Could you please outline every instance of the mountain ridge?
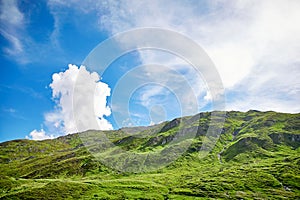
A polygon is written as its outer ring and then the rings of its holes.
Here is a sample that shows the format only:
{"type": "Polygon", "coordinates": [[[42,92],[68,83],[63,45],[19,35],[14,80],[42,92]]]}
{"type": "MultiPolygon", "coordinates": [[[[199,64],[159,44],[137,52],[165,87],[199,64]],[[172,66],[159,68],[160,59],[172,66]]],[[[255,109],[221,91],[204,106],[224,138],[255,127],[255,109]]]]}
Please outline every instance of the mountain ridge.
{"type": "Polygon", "coordinates": [[[187,116],[149,127],[138,128],[123,128],[112,131],[97,131],[93,130],[59,137],[51,140],[36,141],[28,140],[16,140],[0,143],[0,170],[1,178],[0,185],[2,189],[0,199],[26,199],[42,197],[46,199],[62,198],[113,199],[151,199],[238,198],[249,199],[284,198],[293,199],[300,198],[300,157],[300,113],[292,114],[271,111],[263,112],[251,110],[247,112],[232,111],[226,112],[224,123],[221,128],[221,133],[216,143],[206,157],[201,157],[203,141],[210,124],[218,127],[218,123],[211,124],[211,112],[199,113],[193,116],[187,116]],[[149,165],[158,166],[156,161],[165,162],[169,159],[173,161],[162,167],[152,168],[149,165]],[[173,157],[168,154],[160,154],[166,150],[175,153],[180,149],[186,150],[173,157]],[[96,154],[110,159],[108,164],[105,159],[99,161],[96,154]],[[107,144],[100,141],[103,136],[111,143],[107,144]],[[135,155],[155,155],[150,159],[144,156],[135,155]],[[175,145],[179,147],[173,151],[169,150],[175,145]],[[156,155],[166,155],[158,160],[156,155]]]}

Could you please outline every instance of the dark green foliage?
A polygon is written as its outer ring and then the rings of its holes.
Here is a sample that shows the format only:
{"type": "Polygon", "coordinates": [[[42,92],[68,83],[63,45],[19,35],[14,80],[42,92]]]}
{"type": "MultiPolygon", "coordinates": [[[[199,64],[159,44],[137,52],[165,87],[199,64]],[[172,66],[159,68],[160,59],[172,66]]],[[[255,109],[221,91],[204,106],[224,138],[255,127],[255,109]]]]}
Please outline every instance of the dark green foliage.
{"type": "Polygon", "coordinates": [[[300,199],[300,114],[290,114],[271,112],[261,112],[252,110],[245,113],[232,111],[225,114],[226,119],[219,139],[213,149],[206,157],[202,158],[200,150],[207,130],[211,126],[220,127],[222,123],[216,122],[210,125],[212,113],[207,112],[148,127],[126,128],[114,131],[89,131],[82,133],[69,135],[50,140],[39,141],[21,140],[8,141],[0,144],[0,199],[300,199]],[[112,165],[116,168],[128,165],[133,170],[130,172],[120,172],[105,165],[97,160],[90,152],[108,155],[112,165]],[[149,163],[164,161],[171,158],[181,148],[185,149],[184,154],[165,167],[153,170],[147,168],[149,163]],[[130,151],[133,155],[129,160],[124,157],[121,151],[117,150],[114,146],[120,147],[124,151],[130,151]],[[145,167],[145,173],[134,173],[134,169],[141,171],[141,167],[145,167]],[[141,166],[136,163],[144,159],[145,166],[141,166]],[[151,153],[152,157],[142,157],[147,153],[151,153]],[[155,158],[160,155],[164,155],[156,162],[155,158]]]}

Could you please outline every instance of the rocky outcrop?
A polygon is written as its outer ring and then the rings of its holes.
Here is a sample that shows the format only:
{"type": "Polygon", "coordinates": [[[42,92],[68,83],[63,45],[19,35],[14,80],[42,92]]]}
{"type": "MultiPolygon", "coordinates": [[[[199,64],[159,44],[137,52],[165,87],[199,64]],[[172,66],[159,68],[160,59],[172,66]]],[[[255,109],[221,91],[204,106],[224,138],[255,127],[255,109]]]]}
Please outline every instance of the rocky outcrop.
{"type": "Polygon", "coordinates": [[[168,123],[161,129],[160,133],[166,132],[167,131],[180,125],[181,120],[177,118],[173,120],[168,123]]]}
{"type": "Polygon", "coordinates": [[[272,140],[274,144],[284,144],[289,145],[295,148],[298,148],[300,145],[300,135],[298,134],[279,133],[273,133],[268,136],[272,139],[272,140]]]}

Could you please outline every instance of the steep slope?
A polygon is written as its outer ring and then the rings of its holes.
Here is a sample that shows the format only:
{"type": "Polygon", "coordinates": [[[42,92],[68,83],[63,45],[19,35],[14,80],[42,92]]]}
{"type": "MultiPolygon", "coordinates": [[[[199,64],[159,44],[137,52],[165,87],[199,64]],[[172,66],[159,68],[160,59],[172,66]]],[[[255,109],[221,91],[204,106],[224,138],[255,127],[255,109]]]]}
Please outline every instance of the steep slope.
{"type": "Polygon", "coordinates": [[[89,131],[82,133],[69,135],[50,140],[39,141],[21,140],[8,141],[0,144],[0,199],[30,199],[34,198],[51,199],[69,198],[104,199],[164,199],[229,198],[258,199],[280,198],[295,199],[300,198],[300,114],[290,114],[271,112],[261,112],[252,110],[245,113],[232,111],[226,113],[224,125],[219,139],[213,149],[206,157],[202,158],[200,150],[206,133],[211,123],[211,112],[201,113],[194,116],[180,118],[149,127],[125,128],[114,131],[89,131]],[[149,168],[156,162],[164,162],[172,157],[179,149],[184,149],[183,155],[177,157],[165,167],[157,168],[149,168]],[[159,160],[155,160],[156,156],[167,150],[168,153],[159,160]],[[125,152],[130,152],[134,157],[127,158],[125,152]],[[104,157],[110,160],[97,161],[98,157],[104,157]],[[125,172],[121,170],[125,165],[129,170],[125,172]],[[143,155],[154,155],[152,160],[143,155]],[[103,142],[103,135],[109,142],[103,142]]]}

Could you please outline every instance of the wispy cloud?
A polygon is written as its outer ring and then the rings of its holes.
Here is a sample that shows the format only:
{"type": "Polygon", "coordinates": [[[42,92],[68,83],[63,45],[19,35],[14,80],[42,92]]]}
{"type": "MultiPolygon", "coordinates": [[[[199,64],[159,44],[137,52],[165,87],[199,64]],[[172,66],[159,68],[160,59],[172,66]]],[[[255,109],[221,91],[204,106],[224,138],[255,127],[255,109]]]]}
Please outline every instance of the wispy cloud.
{"type": "Polygon", "coordinates": [[[5,53],[9,55],[16,56],[23,52],[23,46],[21,40],[19,36],[19,32],[23,30],[25,25],[24,22],[24,17],[23,13],[19,10],[18,5],[16,0],[13,0],[9,1],[1,1],[0,14],[1,25],[0,28],[0,34],[9,41],[10,45],[6,47],[2,47],[5,53]]]}
{"type": "Polygon", "coordinates": [[[12,113],[16,113],[16,110],[13,108],[4,108],[3,111],[5,112],[12,113]]]}
{"type": "Polygon", "coordinates": [[[42,7],[48,2],[34,2],[36,3],[23,2],[15,0],[0,1],[0,33],[7,42],[8,43],[1,46],[4,57],[5,56],[19,64],[24,65],[35,62],[42,63],[46,60],[40,58],[53,56],[52,57],[52,59],[64,59],[57,56],[56,57],[51,55],[58,53],[63,54],[64,52],[59,44],[59,30],[61,25],[57,19],[56,21],[56,15],[53,15],[54,21],[53,28],[51,23],[47,22],[49,27],[45,28],[38,27],[32,28],[34,23],[40,23],[40,19],[36,20],[35,15],[47,11],[42,7]],[[36,35],[35,32],[39,32],[40,35],[36,35]],[[52,36],[48,33],[52,31],[52,36]]]}
{"type": "Polygon", "coordinates": [[[14,108],[4,108],[6,107],[2,108],[2,112],[9,115],[11,117],[16,119],[27,120],[23,115],[19,113],[19,111],[14,108]]]}
{"type": "MultiPolygon", "coordinates": [[[[72,9],[82,13],[97,12],[99,30],[105,30],[112,34],[118,33],[132,28],[145,27],[159,27],[173,30],[186,35],[202,46],[215,64],[222,80],[227,94],[227,109],[240,110],[256,109],[267,110],[275,110],[285,112],[300,112],[298,104],[300,98],[299,90],[300,84],[300,72],[299,68],[300,62],[299,54],[300,50],[300,29],[298,25],[300,17],[300,2],[296,0],[273,0],[257,1],[245,0],[221,1],[217,0],[197,1],[157,1],[92,1],[77,1],[65,2],[53,0],[49,4],[60,8],[72,9]]],[[[192,70],[188,70],[188,66],[179,59],[158,52],[144,51],[139,51],[140,59],[143,64],[155,63],[173,68],[180,66],[187,73],[177,74],[179,76],[184,75],[192,87],[189,91],[183,89],[181,84],[172,80],[177,80],[175,74],[166,68],[144,68],[144,74],[164,74],[166,84],[169,80],[171,86],[178,89],[176,94],[186,97],[186,103],[196,95],[199,100],[199,107],[205,107],[211,100],[209,92],[205,86],[205,80],[195,76],[192,70]],[[163,72],[158,70],[167,70],[163,72]]],[[[154,98],[156,94],[145,90],[143,95],[150,94],[154,98]]],[[[145,98],[144,104],[150,100],[145,98]]]]}
{"type": "Polygon", "coordinates": [[[45,97],[42,94],[33,89],[34,88],[18,85],[4,85],[0,84],[0,90],[7,90],[5,89],[11,90],[15,90],[31,96],[32,97],[36,99],[42,99],[45,97]]]}
{"type": "MultiPolygon", "coordinates": [[[[128,1],[114,2],[106,1],[108,12],[101,16],[102,25],[114,33],[137,27],[153,26],[171,29],[187,35],[204,47],[215,64],[223,81],[226,91],[237,93],[241,96],[248,96],[245,100],[238,103],[236,99],[229,103],[228,109],[249,109],[253,108],[264,109],[275,109],[279,111],[294,112],[299,112],[299,107],[295,106],[300,99],[299,88],[300,82],[297,78],[300,74],[299,66],[300,62],[298,52],[300,52],[300,28],[298,24],[300,17],[300,2],[296,0],[284,1],[280,0],[270,1],[236,1],[195,1],[188,4],[182,1],[158,1],[144,2],[128,1]]],[[[161,65],[169,65],[171,60],[156,58],[161,65]]],[[[147,63],[149,58],[140,52],[143,63],[147,63]]],[[[172,61],[175,66],[177,61],[172,61]]]]}

